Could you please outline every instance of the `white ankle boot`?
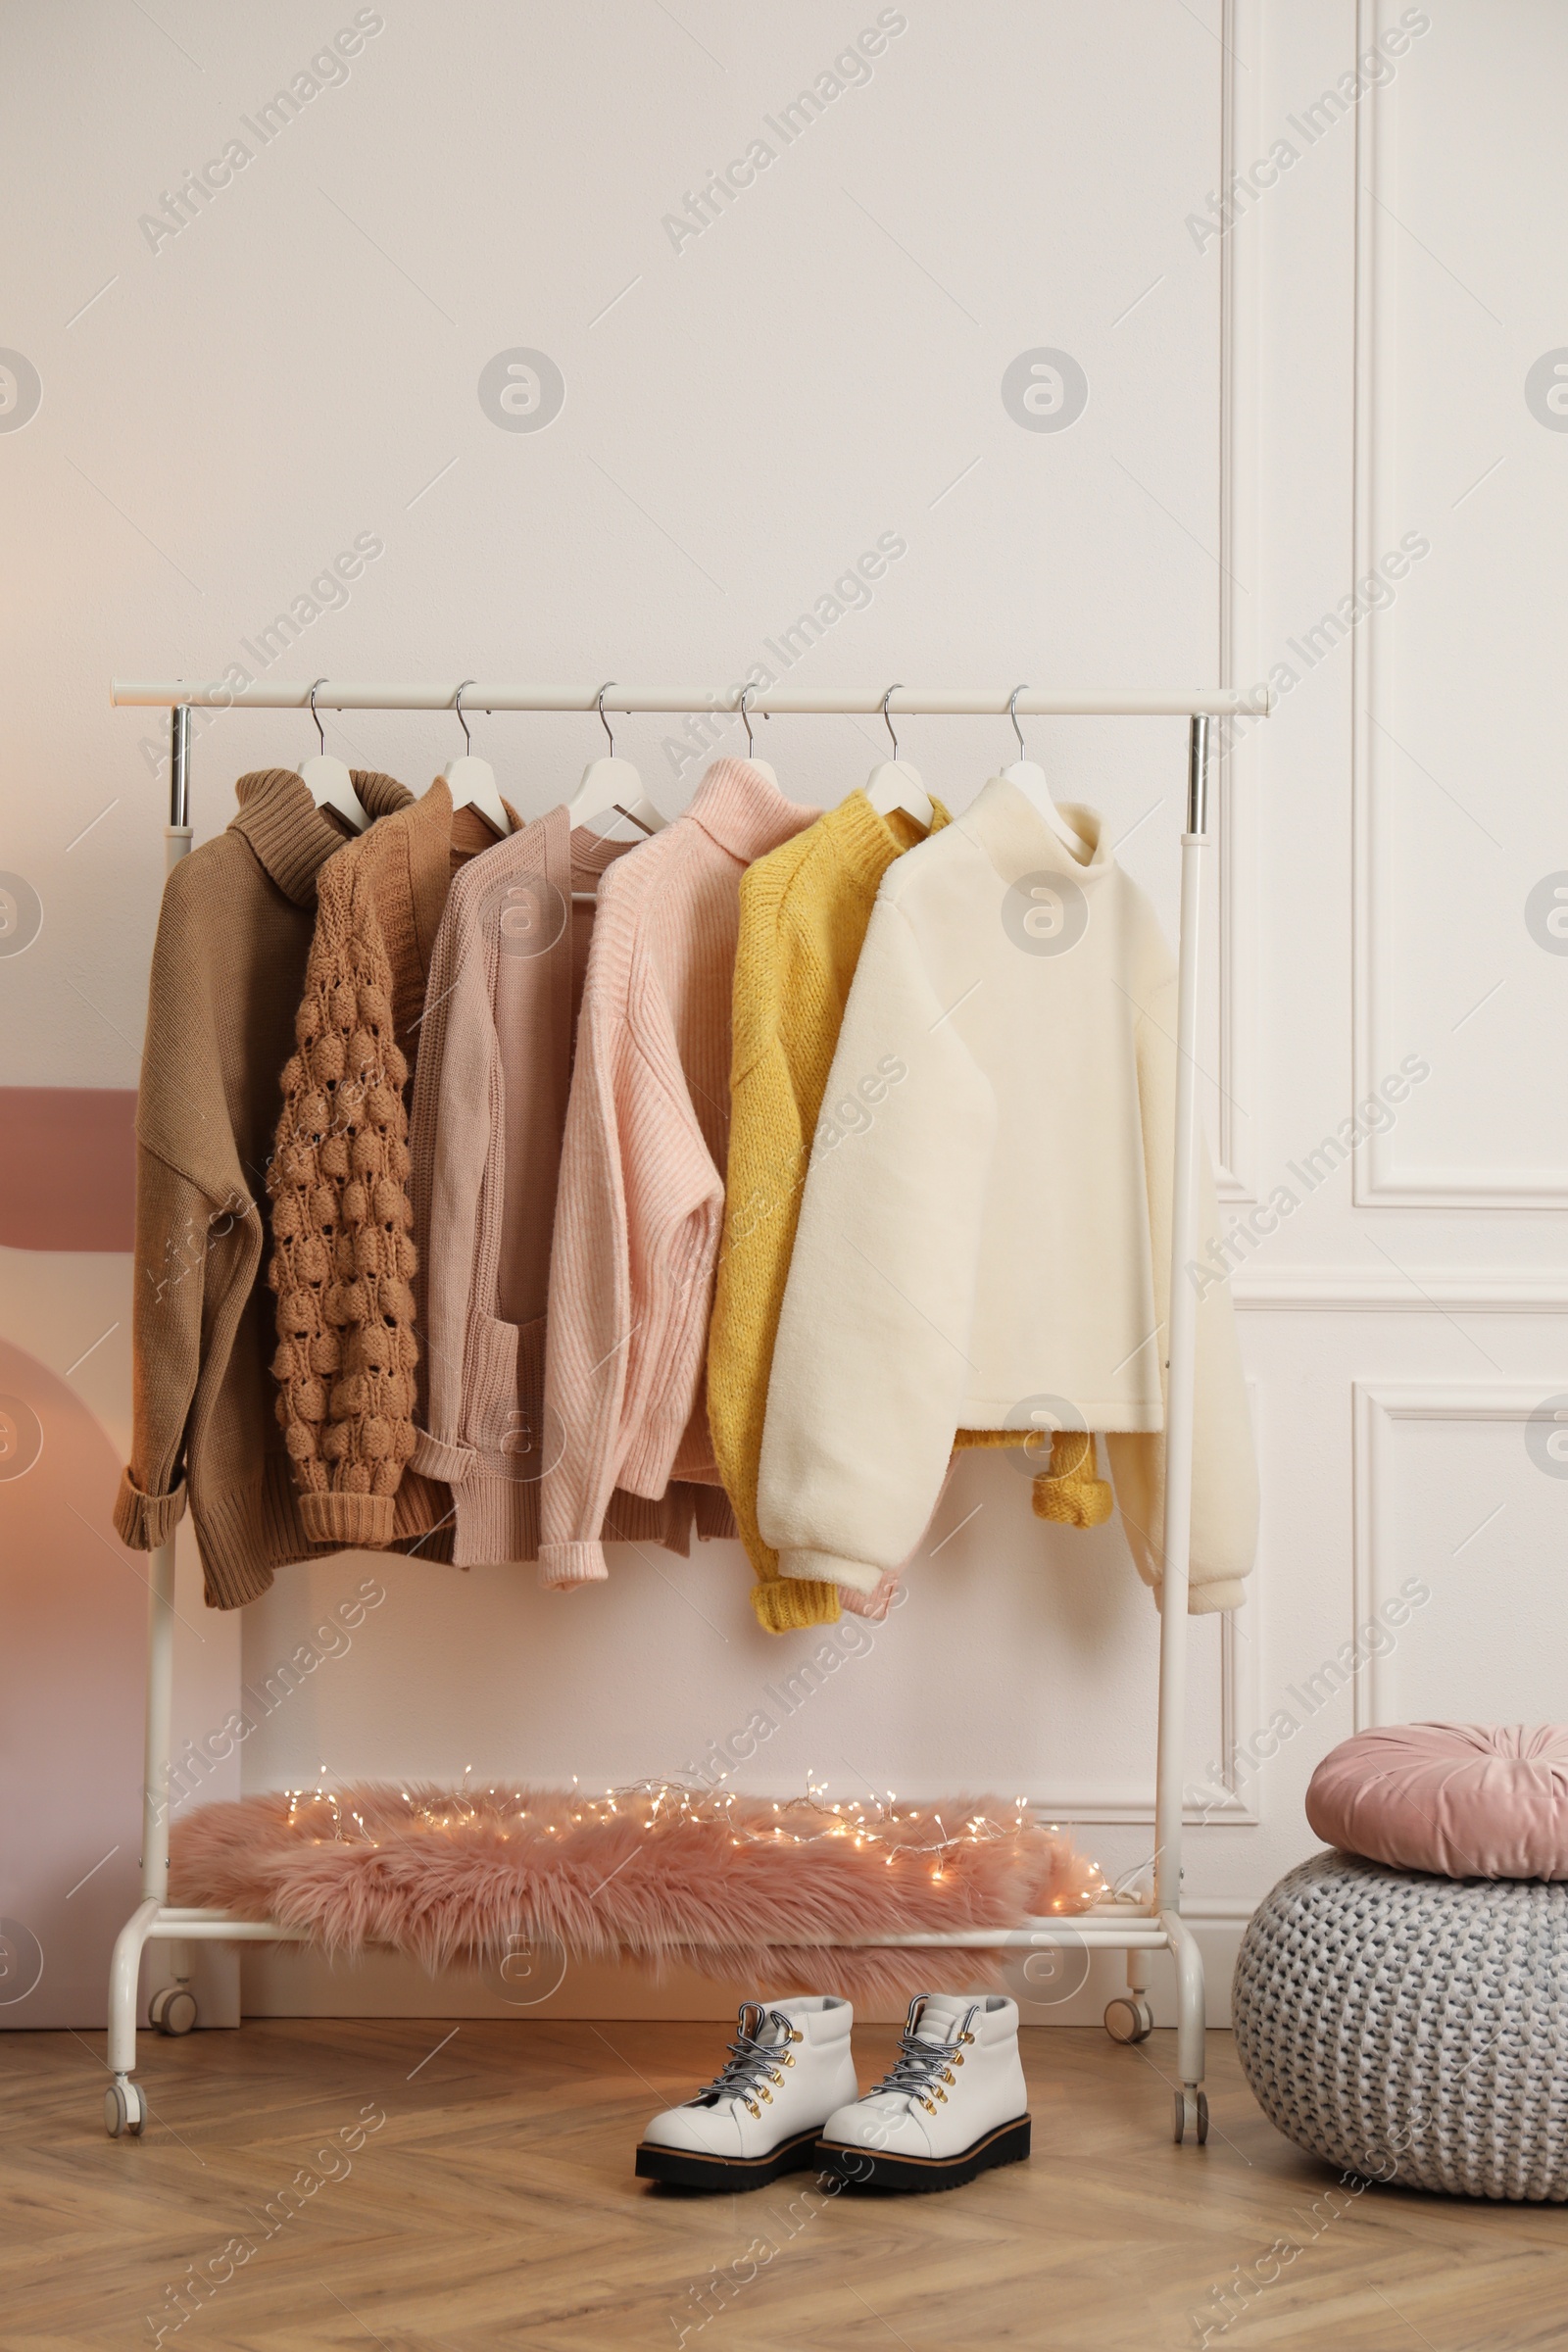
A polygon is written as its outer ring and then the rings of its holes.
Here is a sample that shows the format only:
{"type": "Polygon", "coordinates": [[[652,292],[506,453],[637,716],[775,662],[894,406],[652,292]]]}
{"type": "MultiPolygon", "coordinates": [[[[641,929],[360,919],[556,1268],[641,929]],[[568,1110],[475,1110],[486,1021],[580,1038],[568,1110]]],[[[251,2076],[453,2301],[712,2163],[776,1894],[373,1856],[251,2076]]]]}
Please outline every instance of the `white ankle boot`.
{"type": "Polygon", "coordinates": [[[710,2085],[686,2104],[662,2112],[652,2121],[636,2153],[636,2177],[693,2187],[732,2190],[760,2185],[787,2172],[815,2166],[818,2135],[836,2108],[853,2114],[858,2085],[850,2045],[853,2009],[836,1996],[798,1996],[770,2004],[743,2003],[729,2061],[710,2085]]]}
{"type": "Polygon", "coordinates": [[[1027,2158],[1031,2128],[1017,2039],[1018,2006],[1005,1996],[930,1994],[911,2000],[898,2061],[876,2089],[829,2116],[815,2152],[822,2169],[852,2182],[874,2187],[920,2190],[957,2186],[987,2168],[1027,2158]]]}

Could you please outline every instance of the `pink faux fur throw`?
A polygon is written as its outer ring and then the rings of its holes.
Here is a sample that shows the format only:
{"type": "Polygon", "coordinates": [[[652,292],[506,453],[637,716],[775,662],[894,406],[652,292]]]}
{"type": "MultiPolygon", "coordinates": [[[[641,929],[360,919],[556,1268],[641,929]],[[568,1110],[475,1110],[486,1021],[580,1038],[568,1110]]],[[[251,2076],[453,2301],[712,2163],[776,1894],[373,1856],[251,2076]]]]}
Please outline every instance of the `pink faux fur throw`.
{"type": "Polygon", "coordinates": [[[592,1799],[570,1790],[501,1788],[466,1792],[365,1784],[326,1794],[268,1794],[204,1806],[172,1824],[171,1900],[296,1927],[328,1955],[354,1956],[372,1943],[409,1952],[433,1973],[454,1962],[495,1967],[522,1940],[587,1959],[631,1955],[658,1969],[673,1960],[771,1990],[836,1991],[851,1997],[905,1996],[957,1977],[980,1987],[1000,1984],[1002,1954],[982,1949],[905,1950],[875,1943],[876,1936],[1021,1926],[1037,1916],[1082,1912],[1104,1890],[1099,1871],[1061,1831],[1036,1824],[1011,1803],[958,1798],[914,1810],[723,1797],[681,1786],[646,1785],[592,1799]],[[872,1937],[872,1943],[845,1949],[845,1937],[872,1937]]]}

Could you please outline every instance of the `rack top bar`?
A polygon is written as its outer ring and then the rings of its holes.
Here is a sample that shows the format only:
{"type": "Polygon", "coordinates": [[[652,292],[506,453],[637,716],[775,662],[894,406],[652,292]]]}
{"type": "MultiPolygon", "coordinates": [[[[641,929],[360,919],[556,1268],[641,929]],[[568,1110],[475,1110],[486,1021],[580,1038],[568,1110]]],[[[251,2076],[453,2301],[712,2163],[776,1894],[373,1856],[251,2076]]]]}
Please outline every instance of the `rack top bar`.
{"type": "MultiPolygon", "coordinates": [[[[452,710],[462,683],[465,713],[494,711],[595,712],[599,686],[525,686],[481,681],[427,684],[347,683],[326,680],[315,691],[319,710],[452,710]]],[[[1275,698],[1266,684],[1250,688],[1086,690],[1060,692],[1020,686],[1014,708],[1025,715],[1268,716],[1275,698]]],[[[312,683],[264,681],[235,687],[223,681],[141,681],[112,680],[111,701],[115,707],[309,709],[312,683]]],[[[615,714],[739,710],[741,687],[630,687],[617,683],[605,687],[603,709],[615,714]]],[[[885,688],[774,688],[748,693],[750,713],[881,714],[885,688]]],[[[1006,716],[1011,693],[900,686],[890,696],[893,713],[1006,716]]]]}

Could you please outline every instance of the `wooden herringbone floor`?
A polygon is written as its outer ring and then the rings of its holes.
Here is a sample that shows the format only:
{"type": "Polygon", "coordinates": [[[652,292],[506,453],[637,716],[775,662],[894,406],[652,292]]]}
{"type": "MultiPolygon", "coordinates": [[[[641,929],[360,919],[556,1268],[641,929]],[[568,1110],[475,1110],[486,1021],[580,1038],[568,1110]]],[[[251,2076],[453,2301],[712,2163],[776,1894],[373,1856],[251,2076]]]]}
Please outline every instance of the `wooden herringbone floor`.
{"type": "MultiPolygon", "coordinates": [[[[705,2080],[721,2058],[722,2030],[699,2025],[466,2022],[452,2032],[420,2022],[276,2021],[141,2044],[154,2120],[141,2143],[103,2136],[101,2037],[16,2034],[0,2047],[5,2128],[0,2143],[0,2343],[10,2352],[145,2345],[243,2352],[627,2352],[683,2345],[710,2352],[975,2352],[997,2346],[1149,2352],[1202,2343],[1280,2352],[1516,2352],[1568,2345],[1568,2215],[1558,2208],[1483,2206],[1373,2187],[1355,2196],[1278,2137],[1250,2099],[1227,2034],[1210,2036],[1211,2140],[1201,2152],[1169,2142],[1171,2034],[1132,2051],[1088,2029],[1025,2032],[1036,2150],[1031,2161],[946,2195],[895,2200],[824,2196],[808,2175],[737,2198],[699,2199],[635,2183],[630,2153],[646,2117],[705,2080]]],[[[857,2033],[861,2082],[891,2059],[893,2031],[857,2033]]]]}

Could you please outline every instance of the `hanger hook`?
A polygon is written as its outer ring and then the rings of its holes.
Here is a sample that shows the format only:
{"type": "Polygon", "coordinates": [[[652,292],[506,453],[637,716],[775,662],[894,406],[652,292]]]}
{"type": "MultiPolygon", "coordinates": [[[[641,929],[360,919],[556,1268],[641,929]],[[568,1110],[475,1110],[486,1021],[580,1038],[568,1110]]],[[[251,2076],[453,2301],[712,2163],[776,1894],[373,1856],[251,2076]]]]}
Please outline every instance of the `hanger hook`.
{"type": "Polygon", "coordinates": [[[328,681],[323,675],[315,680],[310,690],[310,709],[318,730],[320,755],[324,755],[324,730],[316,707],[316,694],[318,687],[328,681]]]}
{"type": "Polygon", "coordinates": [[[739,708],[746,731],[748,747],[748,760],[752,760],[754,748],[753,732],[748,710],[748,698],[751,692],[755,691],[755,684],[750,681],[742,688],[740,695],[739,708]]]}
{"type": "Polygon", "coordinates": [[[881,710],[892,743],[894,762],[899,760],[898,739],[894,729],[889,710],[889,704],[892,692],[902,689],[902,682],[898,682],[894,685],[890,686],[882,699],[881,710]]]}
{"type": "Polygon", "coordinates": [[[1026,683],[1014,688],[1009,698],[1008,710],[1017,742],[1020,760],[1025,757],[1025,746],[1015,708],[1018,694],[1026,689],[1026,683]]]}
{"type": "Polygon", "coordinates": [[[469,677],[460,684],[455,693],[454,706],[465,735],[466,757],[471,753],[471,739],[469,729],[462,706],[462,693],[475,681],[469,677]]]}
{"type": "Polygon", "coordinates": [[[616,681],[606,681],[596,696],[596,706],[610,745],[610,757],[614,758],[614,743],[612,731],[604,710],[604,695],[616,681]]]}

